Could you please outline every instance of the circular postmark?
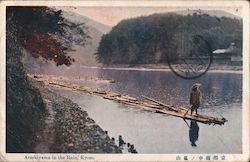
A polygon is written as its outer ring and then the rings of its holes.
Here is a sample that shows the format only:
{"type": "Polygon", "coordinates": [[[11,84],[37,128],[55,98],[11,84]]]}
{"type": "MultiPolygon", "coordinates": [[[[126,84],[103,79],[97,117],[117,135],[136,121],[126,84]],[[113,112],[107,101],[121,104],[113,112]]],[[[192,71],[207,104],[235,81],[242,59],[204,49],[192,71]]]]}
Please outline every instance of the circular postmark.
{"type": "Polygon", "coordinates": [[[173,73],[180,77],[184,79],[194,79],[200,77],[206,73],[208,71],[213,59],[213,54],[211,48],[209,44],[201,35],[180,34],[175,36],[176,40],[175,53],[174,55],[168,55],[168,64],[173,73]]]}

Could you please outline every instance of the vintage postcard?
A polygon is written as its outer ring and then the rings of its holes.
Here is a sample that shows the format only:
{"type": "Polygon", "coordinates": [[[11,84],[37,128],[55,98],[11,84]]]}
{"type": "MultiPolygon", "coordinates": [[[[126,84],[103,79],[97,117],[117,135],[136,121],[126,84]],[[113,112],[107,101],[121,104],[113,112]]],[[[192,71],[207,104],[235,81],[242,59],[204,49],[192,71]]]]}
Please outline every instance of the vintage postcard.
{"type": "Polygon", "coordinates": [[[249,19],[249,1],[241,1],[115,1],[20,1],[0,1],[0,13],[1,17],[0,32],[1,43],[0,49],[1,65],[0,69],[1,81],[0,99],[1,103],[0,120],[0,161],[123,161],[249,161],[249,19]]]}

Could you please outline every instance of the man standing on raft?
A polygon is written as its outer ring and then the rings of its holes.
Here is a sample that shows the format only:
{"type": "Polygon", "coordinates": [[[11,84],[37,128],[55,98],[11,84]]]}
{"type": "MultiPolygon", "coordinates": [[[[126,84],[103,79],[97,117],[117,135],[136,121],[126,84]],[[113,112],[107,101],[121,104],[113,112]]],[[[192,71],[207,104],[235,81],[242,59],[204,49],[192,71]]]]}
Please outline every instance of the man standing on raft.
{"type": "MultiPolygon", "coordinates": [[[[190,96],[191,113],[191,116],[193,112],[195,109],[196,115],[197,113],[197,109],[199,108],[201,100],[201,93],[199,87],[200,89],[201,84],[197,83],[193,84],[190,96]]],[[[188,109],[184,116],[185,117],[189,110],[190,109],[188,109]]]]}

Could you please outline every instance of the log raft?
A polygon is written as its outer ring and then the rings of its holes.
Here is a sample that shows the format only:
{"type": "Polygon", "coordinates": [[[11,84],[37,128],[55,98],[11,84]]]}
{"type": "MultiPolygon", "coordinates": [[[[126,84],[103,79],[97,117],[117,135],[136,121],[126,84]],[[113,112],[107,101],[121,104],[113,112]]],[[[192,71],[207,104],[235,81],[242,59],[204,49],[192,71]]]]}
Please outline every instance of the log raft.
{"type": "Polygon", "coordinates": [[[140,108],[149,111],[157,113],[160,113],[177,117],[179,117],[183,119],[192,120],[202,123],[207,124],[214,124],[223,125],[223,124],[228,121],[223,117],[216,117],[205,115],[199,114],[195,114],[191,115],[189,111],[184,118],[184,116],[185,112],[189,109],[182,107],[174,107],[155,100],[151,98],[144,96],[141,97],[144,99],[136,99],[136,98],[125,95],[123,95],[113,92],[101,90],[83,86],[76,84],[70,84],[68,83],[49,80],[43,80],[44,84],[49,86],[65,88],[71,89],[90,94],[92,94],[100,96],[104,98],[128,105],[134,106],[136,108],[140,108]]]}

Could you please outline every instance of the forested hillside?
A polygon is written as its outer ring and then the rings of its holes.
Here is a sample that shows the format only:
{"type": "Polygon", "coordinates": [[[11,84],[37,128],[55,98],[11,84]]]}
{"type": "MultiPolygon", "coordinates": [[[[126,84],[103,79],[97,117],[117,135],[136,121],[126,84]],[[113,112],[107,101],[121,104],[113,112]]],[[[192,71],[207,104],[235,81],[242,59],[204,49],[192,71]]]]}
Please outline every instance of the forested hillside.
{"type": "Polygon", "coordinates": [[[30,52],[33,57],[36,58],[41,57],[58,65],[63,65],[70,66],[74,60],[69,56],[67,56],[67,52],[70,51],[73,42],[84,45],[87,37],[86,33],[76,24],[66,21],[61,15],[61,11],[56,11],[46,7],[19,7],[11,6],[7,8],[7,22],[6,27],[7,31],[6,34],[7,38],[6,63],[7,72],[6,77],[7,94],[6,99],[6,114],[7,122],[6,137],[7,141],[6,148],[6,152],[34,152],[33,146],[36,141],[36,133],[38,129],[41,129],[43,116],[45,116],[45,108],[39,91],[29,83],[21,60],[23,56],[23,50],[30,52]],[[75,36],[78,32],[79,36],[78,38],[72,37],[73,32],[75,36]]]}
{"type": "Polygon", "coordinates": [[[119,24],[112,28],[112,31],[102,37],[96,56],[98,61],[105,64],[136,64],[159,63],[163,63],[167,62],[167,55],[170,57],[177,57],[179,48],[178,44],[180,40],[183,40],[186,35],[201,35],[209,44],[212,50],[220,48],[227,48],[231,42],[235,43],[237,48],[242,49],[242,20],[240,19],[225,17],[218,17],[205,14],[194,13],[191,15],[180,15],[173,13],[168,13],[164,14],[155,14],[121,21],[119,24]]]}

